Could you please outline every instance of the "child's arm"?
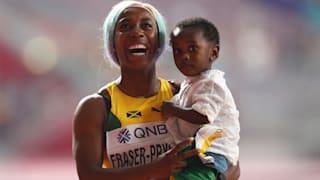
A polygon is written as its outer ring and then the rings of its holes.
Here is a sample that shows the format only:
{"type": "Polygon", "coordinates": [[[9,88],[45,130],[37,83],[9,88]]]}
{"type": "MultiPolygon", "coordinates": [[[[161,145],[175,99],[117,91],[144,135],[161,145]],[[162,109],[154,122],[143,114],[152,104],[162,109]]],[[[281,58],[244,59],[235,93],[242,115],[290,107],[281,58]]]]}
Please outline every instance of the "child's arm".
{"type": "Polygon", "coordinates": [[[209,123],[207,116],[201,114],[191,108],[184,108],[177,106],[173,103],[169,101],[164,101],[162,105],[162,111],[163,115],[168,116],[172,116],[177,117],[191,123],[200,125],[209,123]]]}

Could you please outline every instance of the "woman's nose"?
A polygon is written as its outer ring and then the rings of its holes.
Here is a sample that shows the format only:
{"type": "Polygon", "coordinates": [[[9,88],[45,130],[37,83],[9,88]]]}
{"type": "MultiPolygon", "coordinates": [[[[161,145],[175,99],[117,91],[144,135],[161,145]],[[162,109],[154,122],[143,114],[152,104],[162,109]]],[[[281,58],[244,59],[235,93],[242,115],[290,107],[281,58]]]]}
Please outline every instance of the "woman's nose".
{"type": "Polygon", "coordinates": [[[134,28],[132,34],[133,32],[133,36],[138,37],[143,37],[144,35],[143,31],[140,27],[136,27],[134,28]]]}

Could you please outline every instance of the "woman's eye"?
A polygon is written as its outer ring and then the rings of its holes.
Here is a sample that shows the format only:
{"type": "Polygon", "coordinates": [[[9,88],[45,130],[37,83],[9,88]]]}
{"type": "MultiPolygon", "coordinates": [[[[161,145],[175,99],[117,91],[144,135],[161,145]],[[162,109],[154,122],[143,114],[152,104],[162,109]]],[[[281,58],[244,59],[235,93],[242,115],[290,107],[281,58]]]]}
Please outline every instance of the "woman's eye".
{"type": "Polygon", "coordinates": [[[153,26],[149,23],[145,23],[142,25],[144,29],[151,29],[152,27],[153,26]]]}
{"type": "Polygon", "coordinates": [[[123,23],[122,25],[121,23],[119,27],[120,31],[124,31],[128,29],[129,29],[129,24],[127,23],[123,23]]]}

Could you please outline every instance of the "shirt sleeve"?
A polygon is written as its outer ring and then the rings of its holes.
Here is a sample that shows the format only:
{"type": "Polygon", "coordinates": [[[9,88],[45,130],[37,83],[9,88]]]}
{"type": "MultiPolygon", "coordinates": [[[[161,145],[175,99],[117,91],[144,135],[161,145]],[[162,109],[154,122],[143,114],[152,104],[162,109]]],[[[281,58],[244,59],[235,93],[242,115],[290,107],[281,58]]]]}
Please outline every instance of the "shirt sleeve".
{"type": "Polygon", "coordinates": [[[193,103],[192,108],[199,113],[207,116],[210,123],[213,123],[220,111],[224,103],[224,101],[226,93],[223,87],[217,83],[213,81],[208,80],[198,84],[193,93],[192,102],[193,103]]]}

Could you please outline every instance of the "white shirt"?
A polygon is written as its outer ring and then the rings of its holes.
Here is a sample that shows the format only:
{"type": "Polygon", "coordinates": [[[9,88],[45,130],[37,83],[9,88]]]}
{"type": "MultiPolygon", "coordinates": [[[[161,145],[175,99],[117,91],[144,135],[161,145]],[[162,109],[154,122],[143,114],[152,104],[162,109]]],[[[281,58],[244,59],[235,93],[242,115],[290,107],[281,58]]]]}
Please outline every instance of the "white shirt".
{"type": "MultiPolygon", "coordinates": [[[[228,87],[227,87],[223,72],[219,70],[208,70],[195,77],[188,77],[182,82],[180,92],[170,100],[177,105],[183,107],[192,107],[192,109],[208,117],[209,124],[203,125],[212,130],[222,129],[223,133],[222,137],[212,141],[210,146],[207,151],[223,155],[234,165],[236,164],[239,156],[239,150],[238,143],[240,136],[239,112],[236,106],[232,95],[228,87]]],[[[188,137],[192,137],[201,126],[202,125],[196,125],[180,119],[174,118],[170,118],[167,122],[167,126],[170,132],[178,142],[188,137]]],[[[200,137],[204,139],[208,137],[200,137]]]]}

